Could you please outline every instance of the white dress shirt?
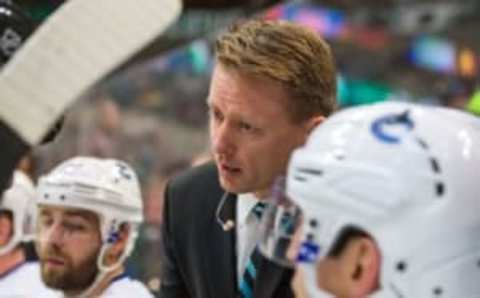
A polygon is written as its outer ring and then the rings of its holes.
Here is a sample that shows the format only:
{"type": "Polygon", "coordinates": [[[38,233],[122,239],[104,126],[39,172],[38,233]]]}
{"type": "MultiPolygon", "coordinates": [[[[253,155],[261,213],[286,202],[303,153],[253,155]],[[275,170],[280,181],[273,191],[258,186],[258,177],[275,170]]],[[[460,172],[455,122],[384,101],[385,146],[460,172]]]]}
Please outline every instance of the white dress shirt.
{"type": "Polygon", "coordinates": [[[236,241],[237,263],[237,281],[239,285],[245,270],[248,260],[259,240],[258,230],[260,222],[258,218],[251,212],[253,208],[259,201],[252,193],[238,194],[236,210],[236,241]]]}

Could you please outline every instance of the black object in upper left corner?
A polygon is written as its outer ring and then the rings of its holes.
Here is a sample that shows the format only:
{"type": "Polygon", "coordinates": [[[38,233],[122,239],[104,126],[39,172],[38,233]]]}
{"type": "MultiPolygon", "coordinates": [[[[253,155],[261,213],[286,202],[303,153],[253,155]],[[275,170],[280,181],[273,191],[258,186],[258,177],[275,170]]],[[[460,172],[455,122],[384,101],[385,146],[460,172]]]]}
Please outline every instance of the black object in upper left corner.
{"type": "Polygon", "coordinates": [[[11,0],[0,0],[0,67],[8,61],[35,29],[35,23],[28,13],[21,7],[11,0]]]}

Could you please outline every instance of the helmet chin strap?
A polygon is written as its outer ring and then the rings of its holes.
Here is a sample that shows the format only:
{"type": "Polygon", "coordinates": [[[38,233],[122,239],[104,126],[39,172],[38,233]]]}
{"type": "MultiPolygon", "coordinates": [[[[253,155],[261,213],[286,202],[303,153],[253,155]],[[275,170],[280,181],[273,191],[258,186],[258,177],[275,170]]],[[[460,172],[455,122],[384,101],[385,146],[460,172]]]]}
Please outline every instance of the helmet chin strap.
{"type": "Polygon", "coordinates": [[[21,238],[19,237],[12,236],[12,237],[6,245],[0,247],[0,257],[9,253],[19,244],[20,244],[20,239],[15,239],[17,238],[21,238]]]}
{"type": "Polygon", "coordinates": [[[91,296],[91,295],[108,274],[109,273],[121,267],[125,260],[129,255],[133,248],[133,244],[136,234],[131,228],[129,233],[133,233],[129,238],[120,256],[116,262],[108,266],[104,264],[103,260],[106,254],[107,250],[111,248],[118,240],[117,236],[120,229],[120,223],[115,223],[111,225],[113,229],[106,233],[104,239],[104,243],[101,248],[100,252],[97,258],[97,264],[98,272],[94,280],[90,286],[76,297],[83,298],[87,298],[91,296]]]}
{"type": "Polygon", "coordinates": [[[102,246],[101,250],[97,259],[97,266],[99,270],[94,280],[91,285],[77,296],[79,298],[87,298],[91,296],[91,295],[102,281],[103,281],[107,274],[117,269],[121,266],[128,255],[128,250],[124,249],[119,259],[113,264],[108,266],[104,265],[103,259],[107,250],[113,245],[109,243],[102,246]]]}

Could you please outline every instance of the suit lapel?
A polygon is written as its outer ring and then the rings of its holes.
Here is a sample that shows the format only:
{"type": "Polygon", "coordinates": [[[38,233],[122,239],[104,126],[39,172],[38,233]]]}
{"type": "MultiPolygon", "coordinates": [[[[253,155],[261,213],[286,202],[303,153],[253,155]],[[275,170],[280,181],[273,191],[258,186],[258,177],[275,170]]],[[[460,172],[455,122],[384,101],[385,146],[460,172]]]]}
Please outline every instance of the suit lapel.
{"type": "MultiPolygon", "coordinates": [[[[225,232],[217,220],[217,214],[213,214],[210,224],[209,222],[210,227],[203,236],[205,240],[204,245],[204,253],[202,257],[204,258],[204,271],[207,275],[210,297],[220,297],[231,298],[236,297],[237,293],[236,270],[236,249],[235,243],[236,229],[233,227],[225,232]]],[[[223,207],[219,211],[218,217],[225,223],[230,219],[235,223],[236,211],[237,196],[229,193],[225,199],[223,207]]]]}

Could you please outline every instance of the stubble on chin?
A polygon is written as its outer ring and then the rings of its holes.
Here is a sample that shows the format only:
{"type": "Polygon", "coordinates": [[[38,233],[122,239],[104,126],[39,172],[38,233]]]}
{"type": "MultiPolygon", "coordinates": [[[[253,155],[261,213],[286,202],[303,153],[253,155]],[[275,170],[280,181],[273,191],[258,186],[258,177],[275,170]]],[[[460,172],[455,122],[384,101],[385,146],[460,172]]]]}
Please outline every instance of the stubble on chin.
{"type": "Polygon", "coordinates": [[[50,288],[57,289],[64,289],[65,286],[65,282],[64,282],[66,270],[65,268],[61,269],[51,269],[47,268],[47,266],[42,260],[41,262],[41,277],[46,286],[50,288]]]}
{"type": "Polygon", "coordinates": [[[57,290],[66,291],[81,291],[89,287],[93,282],[98,272],[96,264],[96,255],[92,255],[76,268],[73,268],[67,260],[62,268],[48,268],[44,260],[40,262],[41,270],[41,276],[43,281],[47,287],[57,290]]]}
{"type": "Polygon", "coordinates": [[[219,174],[218,179],[221,187],[227,192],[232,193],[236,193],[236,189],[221,173],[219,169],[219,174]]]}

